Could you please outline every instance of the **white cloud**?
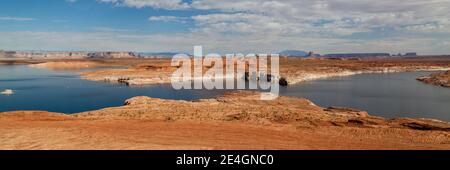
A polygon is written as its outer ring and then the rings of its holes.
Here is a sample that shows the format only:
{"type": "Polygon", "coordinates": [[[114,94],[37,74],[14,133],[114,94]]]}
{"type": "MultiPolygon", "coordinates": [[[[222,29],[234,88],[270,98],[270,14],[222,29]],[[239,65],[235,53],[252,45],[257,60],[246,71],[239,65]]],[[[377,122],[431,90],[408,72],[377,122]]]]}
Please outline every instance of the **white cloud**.
{"type": "MultiPolygon", "coordinates": [[[[369,32],[374,29],[382,28],[399,29],[404,29],[407,31],[422,30],[414,28],[414,26],[435,24],[440,28],[433,31],[444,31],[450,29],[448,20],[450,17],[450,0],[407,0],[409,1],[400,0],[285,0],[194,0],[190,3],[183,2],[182,0],[97,0],[130,7],[142,8],[144,7],[159,8],[171,10],[189,9],[200,10],[214,10],[220,12],[218,13],[195,16],[192,17],[201,28],[195,31],[202,31],[215,30],[221,32],[240,32],[244,33],[253,32],[260,32],[263,34],[270,32],[277,34],[320,33],[326,35],[334,35],[339,36],[362,32],[369,32]]],[[[159,17],[149,17],[153,21],[180,21],[178,17],[172,16],[163,16],[159,17]]]]}
{"type": "Polygon", "coordinates": [[[133,32],[138,30],[128,29],[120,29],[116,28],[104,27],[93,27],[92,30],[98,32],[133,32]]]}
{"type": "MultiPolygon", "coordinates": [[[[195,26],[185,33],[159,33],[148,35],[133,34],[125,31],[114,31],[114,29],[97,29],[90,33],[42,33],[30,32],[13,34],[21,38],[9,36],[16,45],[25,44],[37,44],[42,47],[53,48],[60,47],[90,49],[98,49],[148,51],[190,51],[193,45],[203,44],[208,51],[224,53],[229,52],[276,52],[287,49],[298,49],[311,50],[321,53],[348,52],[389,52],[396,53],[401,52],[416,51],[420,53],[437,54],[450,53],[449,43],[450,33],[450,0],[313,0],[192,0],[191,4],[179,0],[97,0],[97,1],[126,7],[139,8],[150,8],[168,10],[180,10],[191,11],[198,10],[207,12],[189,17],[169,16],[149,16],[148,20],[152,22],[193,22],[195,26]],[[46,41],[43,35],[56,38],[46,41]],[[355,36],[363,33],[365,37],[355,36]]],[[[0,33],[2,46],[16,48],[17,46],[8,45],[3,37],[7,33],[0,33]]]]}
{"type": "Polygon", "coordinates": [[[142,8],[147,7],[169,9],[179,9],[188,8],[188,4],[187,3],[183,3],[182,0],[97,0],[97,1],[109,3],[113,3],[119,5],[127,6],[129,7],[142,8]]]}
{"type": "MultiPolygon", "coordinates": [[[[293,23],[303,23],[301,28],[333,32],[333,30],[338,29],[349,33],[363,31],[380,27],[401,28],[410,25],[419,25],[434,22],[439,25],[443,25],[443,20],[450,18],[450,0],[428,0],[430,1],[414,0],[403,1],[401,0],[380,0],[376,1],[370,0],[288,0],[279,1],[265,0],[229,0],[225,1],[203,0],[194,0],[191,6],[198,9],[209,9],[218,10],[226,12],[242,12],[260,16],[261,21],[267,20],[268,16],[282,25],[281,29],[287,29],[291,27],[293,23]],[[331,22],[323,25],[325,27],[318,26],[314,26],[314,24],[323,20],[327,20],[331,22]],[[308,25],[313,26],[308,28],[308,25]]],[[[253,17],[252,23],[257,23],[258,17],[253,17]]],[[[233,16],[233,14],[226,13],[225,15],[233,16]]]]}
{"type": "Polygon", "coordinates": [[[165,22],[187,22],[185,21],[189,19],[185,17],[169,16],[151,16],[150,18],[149,16],[149,21],[153,21],[158,22],[158,21],[165,22]]]}
{"type": "Polygon", "coordinates": [[[32,21],[35,19],[31,18],[17,17],[4,16],[0,16],[0,21],[32,21]]]}

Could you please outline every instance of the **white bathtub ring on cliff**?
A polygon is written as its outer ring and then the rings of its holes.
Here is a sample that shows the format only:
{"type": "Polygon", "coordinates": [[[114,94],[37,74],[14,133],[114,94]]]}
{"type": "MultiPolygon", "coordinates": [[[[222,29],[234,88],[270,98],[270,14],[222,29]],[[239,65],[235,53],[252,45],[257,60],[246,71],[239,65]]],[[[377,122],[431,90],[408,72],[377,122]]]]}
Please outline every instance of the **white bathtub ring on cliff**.
{"type": "Polygon", "coordinates": [[[242,54],[227,54],[224,62],[224,58],[221,55],[214,53],[203,55],[202,46],[194,46],[194,57],[192,58],[186,54],[178,54],[172,57],[171,67],[177,67],[178,69],[174,71],[171,77],[171,83],[173,88],[177,90],[186,89],[206,89],[210,90],[217,89],[225,89],[233,90],[246,89],[246,84],[245,80],[254,80],[254,82],[250,81],[248,89],[253,89],[270,90],[270,94],[261,94],[261,100],[272,100],[277,98],[279,94],[280,79],[279,68],[279,54],[273,54],[269,55],[265,54],[249,54],[245,56],[242,54]],[[270,61],[270,74],[269,71],[269,59],[270,61]],[[206,70],[202,70],[205,68],[209,68],[206,70]],[[237,81],[237,87],[235,84],[237,81]]]}

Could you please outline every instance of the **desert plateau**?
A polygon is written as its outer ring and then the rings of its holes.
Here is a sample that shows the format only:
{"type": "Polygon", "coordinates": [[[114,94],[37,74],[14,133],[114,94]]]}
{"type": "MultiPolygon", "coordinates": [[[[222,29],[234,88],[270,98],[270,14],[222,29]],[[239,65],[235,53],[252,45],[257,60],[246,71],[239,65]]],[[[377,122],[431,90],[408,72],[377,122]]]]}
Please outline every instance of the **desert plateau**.
{"type": "Polygon", "coordinates": [[[74,164],[86,167],[83,163],[129,168],[133,166],[174,168],[234,168],[277,169],[329,166],[333,168],[361,168],[368,165],[391,166],[440,165],[450,158],[450,75],[450,0],[389,0],[367,1],[340,0],[92,0],[3,0],[0,6],[0,163],[27,162],[23,165],[41,165],[74,164]]]}
{"type": "MultiPolygon", "coordinates": [[[[343,107],[332,106],[320,107],[306,98],[282,96],[273,101],[262,101],[258,99],[260,92],[242,90],[228,92],[213,98],[193,100],[180,100],[162,99],[143,96],[135,96],[123,102],[123,106],[112,107],[71,114],[49,112],[44,110],[10,111],[0,113],[0,149],[92,149],[96,150],[117,149],[155,149],[159,150],[186,149],[190,150],[219,149],[332,149],[450,149],[450,126],[449,122],[433,119],[400,117],[396,118],[385,118],[372,115],[366,111],[343,107]]],[[[288,82],[288,86],[299,84],[318,79],[368,73],[375,74],[388,74],[394,72],[427,71],[442,71],[450,69],[450,61],[449,57],[439,58],[417,58],[358,60],[341,60],[321,58],[308,59],[280,58],[281,76],[288,82]]],[[[124,59],[78,60],[40,60],[15,62],[7,61],[2,63],[9,64],[24,64],[41,69],[60,70],[78,70],[80,78],[101,83],[125,83],[129,86],[170,83],[170,75],[176,68],[170,66],[170,59],[124,59]],[[99,70],[79,71],[85,68],[103,68],[99,70]]],[[[441,77],[441,73],[435,76],[441,77]]]]}

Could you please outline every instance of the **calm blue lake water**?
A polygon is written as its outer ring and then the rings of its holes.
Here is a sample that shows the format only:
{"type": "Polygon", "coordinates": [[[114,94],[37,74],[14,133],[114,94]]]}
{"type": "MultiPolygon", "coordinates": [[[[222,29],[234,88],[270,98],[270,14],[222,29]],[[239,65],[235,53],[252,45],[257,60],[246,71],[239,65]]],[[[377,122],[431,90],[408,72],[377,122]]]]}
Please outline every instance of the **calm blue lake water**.
{"type": "MultiPolygon", "coordinates": [[[[101,82],[86,81],[78,78],[78,73],[65,71],[52,71],[44,69],[31,68],[27,66],[0,66],[0,91],[7,89],[13,89],[15,94],[8,96],[0,95],[0,111],[29,110],[44,110],[56,112],[73,113],[123,105],[124,101],[135,96],[147,96],[166,99],[175,99],[192,100],[204,98],[211,98],[224,93],[224,90],[183,90],[179,91],[172,89],[171,85],[159,85],[140,87],[129,87],[122,84],[112,84],[101,82]]],[[[372,115],[391,118],[400,117],[433,118],[450,121],[450,89],[424,84],[414,79],[419,76],[431,74],[429,72],[413,72],[409,73],[375,74],[368,74],[314,81],[281,89],[281,95],[304,97],[323,107],[336,106],[356,108],[367,111],[372,115]]]]}
{"type": "Polygon", "coordinates": [[[416,80],[417,77],[431,74],[433,72],[407,72],[403,73],[377,74],[364,74],[347,77],[343,77],[320,80],[305,83],[280,90],[283,95],[304,97],[323,107],[334,106],[340,106],[354,108],[367,111],[372,115],[390,118],[403,117],[426,118],[434,118],[450,122],[450,89],[426,84],[416,80]]]}
{"type": "Polygon", "coordinates": [[[9,96],[0,95],[0,111],[29,110],[44,110],[56,112],[71,113],[75,113],[109,107],[123,105],[124,101],[135,96],[147,96],[166,99],[175,99],[192,100],[204,98],[211,98],[219,94],[222,94],[226,91],[192,90],[188,90],[178,91],[173,89],[171,85],[160,85],[141,87],[129,87],[125,85],[90,81],[79,79],[78,73],[65,71],[52,71],[45,69],[39,69],[26,66],[0,66],[0,91],[7,89],[13,89],[15,93],[9,96]]]}

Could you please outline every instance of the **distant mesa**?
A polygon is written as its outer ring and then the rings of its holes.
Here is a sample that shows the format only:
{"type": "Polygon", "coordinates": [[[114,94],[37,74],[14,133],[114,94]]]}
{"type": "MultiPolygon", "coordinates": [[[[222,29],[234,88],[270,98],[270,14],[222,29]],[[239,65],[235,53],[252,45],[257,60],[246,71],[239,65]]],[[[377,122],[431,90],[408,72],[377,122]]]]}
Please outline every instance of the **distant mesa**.
{"type": "Polygon", "coordinates": [[[416,52],[408,52],[410,53],[407,53],[403,56],[410,57],[414,57],[418,56],[416,52]]]}
{"type": "Polygon", "coordinates": [[[286,50],[279,53],[279,55],[283,57],[307,57],[309,53],[304,51],[296,50],[286,50]]]}
{"type": "MultiPolygon", "coordinates": [[[[102,52],[72,51],[14,51],[0,50],[0,58],[7,59],[84,59],[88,58],[95,59],[110,59],[133,58],[169,58],[173,56],[179,54],[174,52],[136,52],[118,51],[114,52],[110,51],[102,52]]],[[[280,57],[288,57],[311,58],[321,57],[324,58],[375,58],[398,57],[416,57],[419,55],[415,52],[410,52],[403,54],[400,53],[391,55],[390,53],[335,53],[322,55],[312,52],[308,52],[301,50],[286,50],[279,53],[280,57]]]]}
{"type": "Polygon", "coordinates": [[[100,59],[107,58],[111,58],[109,59],[118,58],[136,58],[138,57],[135,53],[131,52],[81,52],[83,51],[77,52],[54,51],[0,51],[0,58],[19,59],[75,59],[96,58],[100,59]]]}
{"type": "Polygon", "coordinates": [[[111,59],[134,58],[169,58],[180,53],[168,52],[157,52],[153,53],[147,52],[135,52],[121,51],[123,52],[118,51],[114,52],[110,51],[97,52],[79,51],[8,51],[0,50],[0,58],[7,59],[111,59]]]}
{"type": "Polygon", "coordinates": [[[281,57],[299,57],[312,58],[316,57],[331,58],[377,58],[398,57],[416,57],[419,55],[415,52],[410,52],[403,54],[399,54],[395,55],[395,54],[391,55],[390,53],[334,53],[322,55],[318,54],[316,54],[313,52],[308,52],[300,50],[286,50],[279,53],[281,57]]]}
{"type": "Polygon", "coordinates": [[[10,89],[7,89],[1,92],[0,93],[0,94],[5,95],[10,95],[14,94],[14,91],[10,89]]]}
{"type": "Polygon", "coordinates": [[[388,53],[339,53],[337,54],[326,54],[325,57],[332,58],[356,58],[373,57],[389,57],[392,55],[388,53]]]}
{"type": "Polygon", "coordinates": [[[88,58],[137,58],[137,55],[135,53],[131,52],[96,52],[92,53],[89,53],[87,54],[88,58]]]}

